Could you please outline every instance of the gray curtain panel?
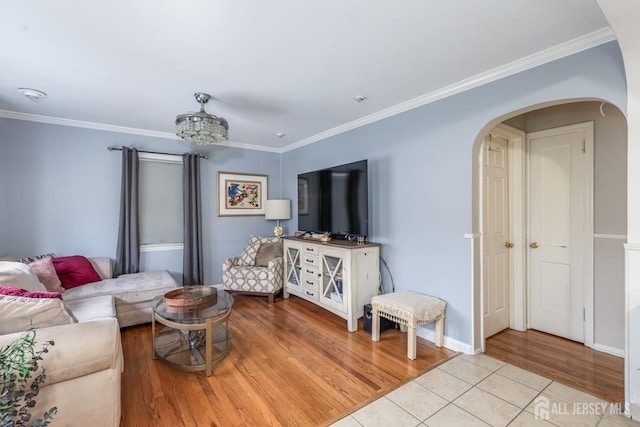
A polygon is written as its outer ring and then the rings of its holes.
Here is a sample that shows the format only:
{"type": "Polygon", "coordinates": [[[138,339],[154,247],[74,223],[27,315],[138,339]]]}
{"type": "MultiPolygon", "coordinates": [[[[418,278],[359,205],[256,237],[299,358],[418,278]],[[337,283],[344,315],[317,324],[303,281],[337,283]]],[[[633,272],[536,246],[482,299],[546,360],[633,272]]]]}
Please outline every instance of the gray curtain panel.
{"type": "Polygon", "coordinates": [[[202,233],[200,173],[199,155],[195,154],[185,154],[183,157],[183,189],[184,229],[183,272],[183,286],[203,285],[202,233]]]}
{"type": "Polygon", "coordinates": [[[139,270],[139,243],[138,210],[138,151],[134,148],[122,147],[122,170],[121,193],[120,220],[116,258],[114,273],[114,278],[121,274],[137,273],[139,270]]]}

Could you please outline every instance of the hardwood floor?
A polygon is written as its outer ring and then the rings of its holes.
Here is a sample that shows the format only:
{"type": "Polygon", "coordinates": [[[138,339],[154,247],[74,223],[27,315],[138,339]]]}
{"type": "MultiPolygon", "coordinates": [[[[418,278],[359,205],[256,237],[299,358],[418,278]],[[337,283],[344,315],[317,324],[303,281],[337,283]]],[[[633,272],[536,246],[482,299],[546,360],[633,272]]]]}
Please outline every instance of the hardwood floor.
{"type": "Polygon", "coordinates": [[[232,338],[230,354],[215,368],[210,378],[203,374],[178,371],[152,358],[151,329],[149,324],[124,328],[121,333],[125,359],[125,370],[122,377],[122,427],[133,426],[286,426],[327,425],[407,382],[456,355],[453,351],[435,347],[431,342],[418,338],[417,359],[412,361],[406,358],[407,344],[406,334],[394,329],[384,332],[379,343],[372,343],[370,334],[361,330],[350,334],[346,329],[346,321],[300,298],[278,299],[270,306],[264,298],[236,296],[229,323],[232,338]]]}
{"type": "Polygon", "coordinates": [[[624,403],[624,359],[619,357],[591,349],[582,344],[530,329],[524,332],[507,329],[487,339],[485,354],[495,358],[612,402],[619,403],[624,403]]]}

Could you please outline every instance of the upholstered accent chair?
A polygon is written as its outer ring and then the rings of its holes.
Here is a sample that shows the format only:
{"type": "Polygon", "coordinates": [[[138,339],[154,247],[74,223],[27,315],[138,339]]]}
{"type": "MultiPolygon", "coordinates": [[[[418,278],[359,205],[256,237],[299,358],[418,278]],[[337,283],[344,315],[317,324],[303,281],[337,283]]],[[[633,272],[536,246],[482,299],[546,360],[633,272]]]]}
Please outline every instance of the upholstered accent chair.
{"type": "Polygon", "coordinates": [[[224,259],[222,267],[223,287],[227,292],[234,293],[252,295],[267,296],[270,304],[275,303],[275,296],[282,290],[284,273],[283,246],[281,239],[277,237],[262,237],[251,235],[247,247],[243,250],[240,256],[224,259]]]}

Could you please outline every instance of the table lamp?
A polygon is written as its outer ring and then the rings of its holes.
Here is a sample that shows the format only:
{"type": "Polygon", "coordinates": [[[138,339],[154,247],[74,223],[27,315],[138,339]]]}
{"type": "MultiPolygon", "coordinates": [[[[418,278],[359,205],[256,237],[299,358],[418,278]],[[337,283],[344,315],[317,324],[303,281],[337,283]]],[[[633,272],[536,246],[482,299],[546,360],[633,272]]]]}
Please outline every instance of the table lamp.
{"type": "Polygon", "coordinates": [[[278,222],[281,220],[291,219],[291,215],[290,200],[282,199],[274,199],[272,200],[267,200],[265,210],[265,219],[270,220],[275,220],[277,221],[276,225],[274,229],[274,235],[278,237],[282,235],[283,231],[278,222]]]}

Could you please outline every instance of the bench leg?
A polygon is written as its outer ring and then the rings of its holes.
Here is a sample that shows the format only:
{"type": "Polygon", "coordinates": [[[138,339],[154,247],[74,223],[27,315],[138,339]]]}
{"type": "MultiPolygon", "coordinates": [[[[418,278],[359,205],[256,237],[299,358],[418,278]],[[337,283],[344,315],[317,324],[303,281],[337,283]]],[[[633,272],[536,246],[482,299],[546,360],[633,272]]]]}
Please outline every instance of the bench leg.
{"type": "Polygon", "coordinates": [[[380,322],[380,318],[378,310],[372,309],[372,332],[371,337],[372,335],[372,341],[377,342],[380,340],[380,327],[379,329],[380,322]]]}
{"type": "Polygon", "coordinates": [[[444,336],[444,316],[441,316],[436,322],[436,328],[435,326],[436,332],[436,340],[435,344],[438,348],[443,346],[444,336]]]}
{"type": "Polygon", "coordinates": [[[407,332],[408,345],[407,356],[409,359],[414,360],[416,359],[416,327],[413,327],[409,326],[407,332]]]}

